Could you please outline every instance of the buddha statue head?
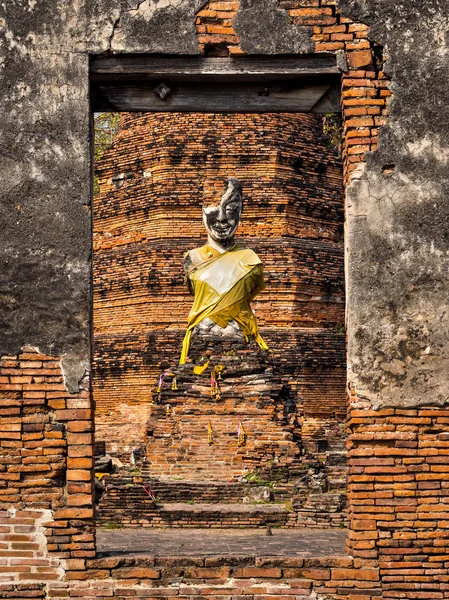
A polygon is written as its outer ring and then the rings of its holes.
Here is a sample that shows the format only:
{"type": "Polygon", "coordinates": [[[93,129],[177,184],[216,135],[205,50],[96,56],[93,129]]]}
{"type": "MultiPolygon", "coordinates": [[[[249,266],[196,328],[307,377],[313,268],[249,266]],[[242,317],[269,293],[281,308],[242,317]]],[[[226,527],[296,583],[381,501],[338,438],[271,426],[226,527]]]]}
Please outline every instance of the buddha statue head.
{"type": "Polygon", "coordinates": [[[235,233],[239,224],[243,207],[242,188],[240,181],[235,178],[229,178],[227,182],[227,188],[218,205],[214,205],[203,207],[203,221],[208,233],[209,243],[213,243],[217,244],[221,247],[226,249],[233,245],[235,233]]]}

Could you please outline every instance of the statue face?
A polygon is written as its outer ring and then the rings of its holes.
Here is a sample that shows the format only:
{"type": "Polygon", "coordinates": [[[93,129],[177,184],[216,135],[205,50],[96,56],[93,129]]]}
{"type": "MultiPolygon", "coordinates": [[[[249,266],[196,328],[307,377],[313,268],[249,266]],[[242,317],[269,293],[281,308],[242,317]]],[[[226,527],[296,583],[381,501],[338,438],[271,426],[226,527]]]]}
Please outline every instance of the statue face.
{"type": "Polygon", "coordinates": [[[208,233],[212,239],[218,243],[228,242],[233,239],[240,220],[243,205],[240,182],[236,179],[232,178],[228,180],[228,187],[218,206],[211,206],[203,208],[203,220],[208,233]]]}

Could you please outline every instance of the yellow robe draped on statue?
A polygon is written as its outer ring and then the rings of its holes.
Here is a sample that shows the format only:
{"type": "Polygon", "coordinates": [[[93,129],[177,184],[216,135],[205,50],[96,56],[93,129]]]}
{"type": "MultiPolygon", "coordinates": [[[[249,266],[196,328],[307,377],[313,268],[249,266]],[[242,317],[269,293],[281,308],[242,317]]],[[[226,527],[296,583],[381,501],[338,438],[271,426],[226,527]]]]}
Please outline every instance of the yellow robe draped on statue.
{"type": "Polygon", "coordinates": [[[251,335],[262,349],[269,349],[259,333],[256,320],[250,306],[250,301],[264,288],[263,265],[259,258],[252,250],[236,245],[224,253],[220,253],[213,247],[206,245],[190,252],[193,264],[186,276],[194,296],[194,302],[188,317],[188,325],[183,344],[180,364],[184,364],[188,355],[192,329],[207,317],[224,328],[233,320],[239,324],[247,340],[251,335]]]}

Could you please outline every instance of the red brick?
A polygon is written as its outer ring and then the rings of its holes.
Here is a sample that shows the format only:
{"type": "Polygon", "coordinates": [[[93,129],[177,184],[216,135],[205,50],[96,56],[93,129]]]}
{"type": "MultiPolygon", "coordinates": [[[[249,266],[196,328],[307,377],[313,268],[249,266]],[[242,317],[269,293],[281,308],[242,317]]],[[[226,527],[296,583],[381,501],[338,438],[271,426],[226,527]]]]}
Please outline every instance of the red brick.
{"type": "Polygon", "coordinates": [[[119,568],[114,571],[114,576],[119,579],[160,579],[160,571],[156,569],[148,568],[142,568],[136,567],[134,568],[119,568]]]}

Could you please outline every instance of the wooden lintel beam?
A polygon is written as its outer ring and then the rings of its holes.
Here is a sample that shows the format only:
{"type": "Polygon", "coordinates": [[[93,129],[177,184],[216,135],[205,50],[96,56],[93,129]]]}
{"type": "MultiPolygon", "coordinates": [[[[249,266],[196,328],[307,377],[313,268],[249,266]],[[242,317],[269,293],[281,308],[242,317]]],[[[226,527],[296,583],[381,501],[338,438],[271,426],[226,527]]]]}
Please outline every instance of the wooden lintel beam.
{"type": "Polygon", "coordinates": [[[336,64],[335,56],[322,54],[297,56],[263,56],[227,58],[192,56],[121,55],[110,57],[92,57],[90,67],[90,75],[91,81],[134,81],[163,80],[180,81],[184,80],[195,81],[266,81],[275,79],[312,78],[327,76],[339,76],[340,72],[336,64]]]}
{"type": "Polygon", "coordinates": [[[254,83],[242,84],[231,83],[227,84],[211,83],[206,85],[197,83],[179,83],[168,89],[166,97],[162,99],[158,93],[157,85],[151,84],[92,84],[93,111],[156,112],[323,112],[335,112],[339,110],[338,101],[333,103],[332,84],[324,82],[303,84],[297,82],[285,84],[278,82],[272,85],[263,85],[254,83]]]}

